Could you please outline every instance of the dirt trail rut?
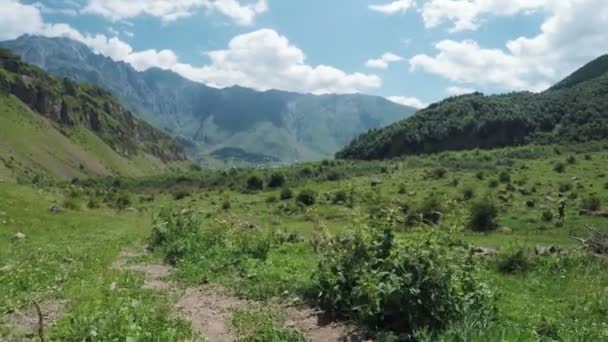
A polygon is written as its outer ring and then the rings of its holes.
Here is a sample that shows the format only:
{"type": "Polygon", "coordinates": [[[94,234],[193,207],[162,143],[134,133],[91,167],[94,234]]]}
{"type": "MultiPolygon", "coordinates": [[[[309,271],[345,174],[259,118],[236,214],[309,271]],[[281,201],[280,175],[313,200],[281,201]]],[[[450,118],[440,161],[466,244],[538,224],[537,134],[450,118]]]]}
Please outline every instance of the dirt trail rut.
{"type": "MultiPolygon", "coordinates": [[[[123,270],[144,273],[144,288],[155,291],[176,293],[178,299],[176,303],[174,313],[176,317],[190,322],[194,331],[210,341],[217,342],[231,342],[237,340],[231,328],[232,315],[234,311],[249,307],[255,303],[229,295],[222,287],[203,285],[195,287],[183,288],[165,278],[173,271],[171,266],[160,264],[131,264],[130,260],[145,256],[147,251],[141,250],[129,249],[121,252],[119,256],[113,265],[114,268],[123,270]]],[[[345,325],[328,322],[324,322],[320,315],[312,309],[280,305],[286,315],[285,326],[301,332],[309,341],[320,342],[351,341],[365,341],[356,334],[354,329],[345,325]]]]}

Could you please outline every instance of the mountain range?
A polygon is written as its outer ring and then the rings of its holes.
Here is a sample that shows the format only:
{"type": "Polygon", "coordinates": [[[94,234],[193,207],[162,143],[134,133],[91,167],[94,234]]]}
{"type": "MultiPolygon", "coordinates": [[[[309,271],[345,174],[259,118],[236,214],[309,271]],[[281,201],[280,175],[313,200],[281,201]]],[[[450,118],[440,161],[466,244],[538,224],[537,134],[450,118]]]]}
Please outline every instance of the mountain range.
{"type": "Polygon", "coordinates": [[[492,148],[533,143],[537,144],[583,142],[608,138],[608,54],[590,62],[554,86],[541,93],[521,92],[488,96],[478,93],[449,98],[418,112],[413,116],[382,129],[373,129],[355,139],[347,146],[337,153],[338,158],[367,160],[391,158],[405,155],[480,148],[492,148]]]}
{"type": "Polygon", "coordinates": [[[11,174],[36,179],[44,178],[67,179],[97,175],[124,175],[133,176],[155,174],[183,168],[188,164],[184,150],[170,136],[142,120],[135,117],[104,89],[86,84],[79,84],[67,78],[52,77],[38,67],[23,62],[9,50],[0,49],[0,161],[0,174],[11,174]]]}
{"type": "Polygon", "coordinates": [[[203,164],[218,161],[260,164],[317,160],[331,156],[358,135],[370,129],[383,127],[413,114],[416,109],[391,102],[384,98],[357,94],[341,95],[323,95],[301,94],[276,90],[260,91],[239,87],[218,89],[186,79],[173,72],[154,68],[139,72],[128,64],[116,61],[95,53],[83,44],[64,38],[50,38],[35,36],[23,36],[16,40],[0,43],[2,47],[9,48],[27,62],[38,66],[52,74],[96,85],[108,90],[135,114],[169,133],[184,147],[191,158],[203,164]]]}

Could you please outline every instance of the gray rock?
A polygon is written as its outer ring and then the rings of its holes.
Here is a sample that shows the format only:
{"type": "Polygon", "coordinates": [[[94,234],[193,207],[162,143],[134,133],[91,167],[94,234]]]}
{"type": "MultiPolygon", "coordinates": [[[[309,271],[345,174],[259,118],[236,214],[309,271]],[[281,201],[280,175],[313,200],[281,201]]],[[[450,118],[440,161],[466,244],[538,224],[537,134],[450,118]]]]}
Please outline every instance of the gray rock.
{"type": "Polygon", "coordinates": [[[373,178],[372,180],[371,178],[370,184],[373,188],[374,187],[378,186],[382,184],[382,181],[378,178],[373,178]]]}
{"type": "Polygon", "coordinates": [[[49,209],[50,212],[53,213],[61,213],[65,211],[66,210],[62,207],[56,204],[53,204],[49,209]]]}
{"type": "Polygon", "coordinates": [[[546,246],[539,245],[535,246],[535,254],[539,256],[543,256],[556,255],[560,254],[562,251],[561,247],[556,245],[550,246],[546,246]]]}
{"type": "Polygon", "coordinates": [[[19,240],[24,240],[26,237],[26,235],[20,232],[19,232],[14,235],[14,239],[19,240]]]}
{"type": "Polygon", "coordinates": [[[494,248],[484,247],[474,247],[470,250],[476,255],[487,256],[494,256],[498,254],[498,250],[494,248]]]}

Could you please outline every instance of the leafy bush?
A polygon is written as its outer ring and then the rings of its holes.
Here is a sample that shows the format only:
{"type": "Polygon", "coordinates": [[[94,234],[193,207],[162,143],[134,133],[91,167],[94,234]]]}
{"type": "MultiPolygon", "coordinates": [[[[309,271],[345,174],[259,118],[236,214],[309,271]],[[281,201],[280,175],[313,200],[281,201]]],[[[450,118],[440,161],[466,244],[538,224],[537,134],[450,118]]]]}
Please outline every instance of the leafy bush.
{"type": "Polygon", "coordinates": [[[489,187],[492,188],[497,188],[499,184],[499,181],[496,179],[491,179],[488,184],[489,187]]]}
{"type": "Polygon", "coordinates": [[[567,163],[571,165],[576,164],[577,161],[575,156],[569,156],[566,161],[567,163]]]}
{"type": "Polygon", "coordinates": [[[444,208],[441,200],[438,196],[434,195],[430,195],[424,200],[419,209],[419,213],[425,223],[438,224],[441,220],[443,215],[442,213],[444,208]]]}
{"type": "Polygon", "coordinates": [[[165,256],[165,261],[171,264],[176,265],[186,254],[191,253],[198,248],[198,235],[200,223],[196,217],[190,212],[181,212],[166,210],[162,210],[155,219],[148,246],[151,251],[161,250],[165,256]]]}
{"type": "MultiPolygon", "coordinates": [[[[405,185],[406,184],[401,183],[400,185],[399,183],[398,194],[405,194],[407,193],[407,189],[405,185]]],[[[607,184],[608,186],[608,183],[607,184]]]]}
{"type": "Polygon", "coordinates": [[[511,182],[511,178],[510,174],[506,171],[501,171],[499,175],[499,181],[502,183],[509,183],[511,182]]]}
{"type": "Polygon", "coordinates": [[[283,187],[286,181],[285,175],[281,173],[273,173],[270,177],[269,181],[268,182],[268,187],[271,188],[278,188],[283,187]]]}
{"type": "Polygon", "coordinates": [[[388,329],[412,337],[416,331],[424,329],[438,331],[466,316],[491,317],[494,313],[493,297],[486,285],[476,278],[476,266],[471,256],[461,250],[448,247],[453,243],[448,236],[433,232],[397,241],[391,229],[380,229],[369,227],[360,227],[351,235],[332,238],[324,245],[315,276],[319,305],[325,310],[336,315],[356,320],[374,328],[388,329]]]}
{"type": "Polygon", "coordinates": [[[259,176],[255,175],[251,176],[247,179],[247,184],[246,186],[248,191],[258,191],[263,190],[264,184],[263,186],[263,181],[259,176]]]}
{"type": "Polygon", "coordinates": [[[298,194],[296,198],[296,202],[302,204],[306,206],[311,206],[315,204],[317,195],[315,191],[308,189],[304,189],[298,194]]]}
{"type": "Polygon", "coordinates": [[[224,274],[231,268],[240,269],[252,259],[265,260],[271,248],[276,241],[272,233],[244,226],[237,221],[218,220],[207,222],[203,225],[194,212],[190,210],[175,211],[164,209],[155,218],[153,227],[148,246],[151,251],[158,251],[163,255],[166,262],[175,265],[179,265],[179,271],[189,278],[198,281],[206,281],[211,274],[224,274]]]}
{"type": "Polygon", "coordinates": [[[339,190],[334,196],[332,202],[335,204],[343,203],[347,203],[348,199],[348,195],[346,191],[344,190],[339,190]]]}
{"type": "Polygon", "coordinates": [[[337,171],[333,170],[328,173],[327,178],[328,181],[337,181],[343,178],[343,175],[337,171]]]}
{"type": "Polygon", "coordinates": [[[293,198],[293,191],[289,188],[283,188],[280,194],[280,199],[283,200],[289,200],[289,199],[293,198]]]}
{"type": "Polygon", "coordinates": [[[276,196],[274,195],[269,195],[266,199],[266,203],[272,204],[270,203],[276,203],[278,200],[276,196]]]}
{"type": "Polygon", "coordinates": [[[566,165],[564,164],[565,163],[559,162],[555,164],[553,170],[556,172],[560,173],[564,173],[566,170],[566,165]]]}
{"type": "Polygon", "coordinates": [[[185,198],[190,196],[191,195],[188,191],[184,190],[179,190],[175,192],[174,191],[173,196],[174,200],[181,200],[185,198]]]}
{"type": "Polygon", "coordinates": [[[116,199],[115,204],[114,202],[114,207],[119,210],[123,210],[127,208],[132,205],[131,197],[128,193],[124,192],[119,195],[116,199]]]}
{"type": "Polygon", "coordinates": [[[521,246],[512,245],[500,251],[498,255],[497,264],[498,270],[503,273],[514,273],[523,272],[529,269],[531,265],[531,260],[529,256],[529,251],[525,247],[521,246]]]}
{"type": "Polygon", "coordinates": [[[475,192],[473,187],[469,185],[470,186],[465,186],[462,190],[463,199],[466,200],[470,200],[475,196],[475,192]]]}
{"type": "Polygon", "coordinates": [[[101,202],[97,196],[91,196],[88,201],[87,203],[87,207],[90,209],[96,209],[101,207],[101,202]]]}
{"type": "Polygon", "coordinates": [[[63,203],[63,207],[67,209],[77,211],[81,209],[81,205],[77,198],[73,197],[68,197],[64,199],[63,203]]]}
{"type": "Polygon", "coordinates": [[[492,231],[497,229],[498,225],[497,221],[498,213],[498,209],[495,203],[491,199],[487,198],[478,201],[472,204],[470,210],[469,228],[474,231],[483,232],[492,231]]]}
{"type": "Polygon", "coordinates": [[[431,171],[431,177],[435,179],[440,179],[444,178],[447,173],[447,170],[439,167],[440,168],[436,168],[431,171]]]}
{"type": "Polygon", "coordinates": [[[544,210],[541,215],[541,217],[542,221],[546,222],[550,222],[552,221],[554,217],[554,213],[550,210],[544,210]]]}
{"type": "Polygon", "coordinates": [[[222,208],[223,210],[227,210],[231,209],[231,202],[229,200],[225,200],[222,204],[222,208]]]}
{"type": "Polygon", "coordinates": [[[595,195],[592,195],[587,197],[582,200],[581,205],[582,209],[588,210],[591,211],[599,211],[601,208],[601,202],[600,198],[595,195]]]}

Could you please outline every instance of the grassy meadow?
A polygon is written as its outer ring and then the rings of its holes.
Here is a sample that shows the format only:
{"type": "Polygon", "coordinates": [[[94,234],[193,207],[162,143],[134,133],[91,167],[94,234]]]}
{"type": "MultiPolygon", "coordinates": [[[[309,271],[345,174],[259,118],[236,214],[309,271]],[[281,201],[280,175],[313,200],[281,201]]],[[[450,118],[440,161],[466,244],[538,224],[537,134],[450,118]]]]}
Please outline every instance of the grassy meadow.
{"type": "MultiPolygon", "coordinates": [[[[195,340],[204,338],[193,333],[188,322],[172,316],[173,293],[142,289],[143,275],[112,268],[112,264],[124,248],[148,246],[152,253],[148,258],[175,266],[170,278],[185,288],[209,283],[223,287],[233,295],[257,303],[294,303],[319,308],[361,329],[368,338],[386,341],[410,340],[479,341],[600,341],[608,339],[608,260],[604,254],[583,248],[579,240],[608,233],[608,154],[605,143],[565,146],[532,146],[482,151],[450,152],[378,162],[326,161],[272,169],[193,170],[188,173],[146,177],[84,179],[42,186],[14,183],[7,177],[0,182],[0,310],[6,317],[42,302],[64,303],[56,323],[45,331],[48,340],[135,341],[195,340]],[[66,211],[52,213],[48,208],[56,204],[66,211]],[[559,218],[563,201],[565,218],[559,218]],[[559,252],[545,252],[553,245],[559,252]]],[[[232,328],[240,341],[305,341],[303,333],[285,326],[281,312],[264,311],[254,305],[232,313],[232,328]]],[[[15,326],[0,319],[0,340],[35,339],[31,332],[15,326]]]]}

